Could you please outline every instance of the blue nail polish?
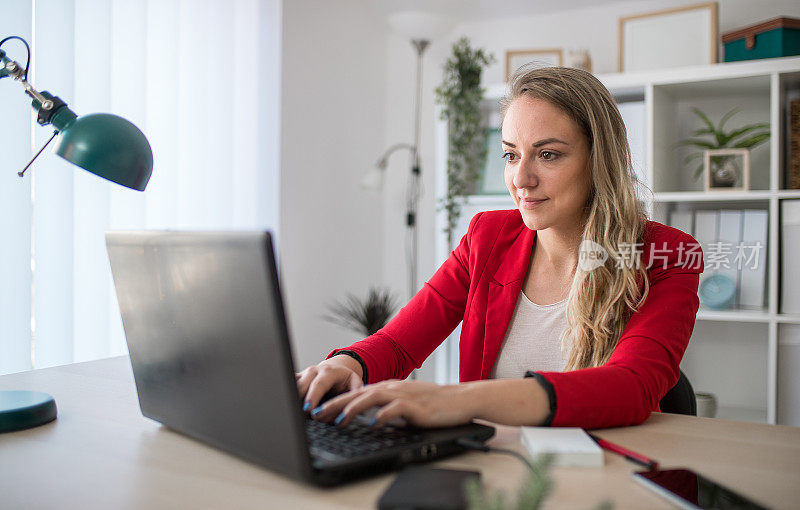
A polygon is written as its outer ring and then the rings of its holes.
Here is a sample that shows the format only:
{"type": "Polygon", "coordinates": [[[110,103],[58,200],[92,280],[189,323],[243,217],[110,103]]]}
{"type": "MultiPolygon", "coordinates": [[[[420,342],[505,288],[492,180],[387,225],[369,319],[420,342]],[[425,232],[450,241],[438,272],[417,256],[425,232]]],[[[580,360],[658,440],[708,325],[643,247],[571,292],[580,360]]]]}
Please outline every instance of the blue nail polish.
{"type": "Polygon", "coordinates": [[[377,422],[377,418],[373,418],[369,421],[368,425],[369,427],[373,427],[375,426],[377,422]]]}
{"type": "Polygon", "coordinates": [[[343,412],[339,414],[335,420],[334,424],[337,425],[338,425],[343,421],[345,417],[345,413],[343,412]]]}
{"type": "Polygon", "coordinates": [[[310,402],[305,402],[302,409],[304,412],[308,410],[310,406],[310,402]]]}
{"type": "Polygon", "coordinates": [[[319,406],[317,407],[311,411],[312,416],[313,415],[316,415],[320,413],[323,409],[323,407],[321,406],[319,406]]]}

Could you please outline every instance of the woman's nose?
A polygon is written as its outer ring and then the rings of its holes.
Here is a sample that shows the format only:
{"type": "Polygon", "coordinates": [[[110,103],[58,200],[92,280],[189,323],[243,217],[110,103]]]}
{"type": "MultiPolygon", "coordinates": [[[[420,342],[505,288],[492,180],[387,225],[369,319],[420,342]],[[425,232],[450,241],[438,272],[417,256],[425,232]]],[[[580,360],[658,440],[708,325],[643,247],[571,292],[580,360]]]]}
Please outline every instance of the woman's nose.
{"type": "Polygon", "coordinates": [[[534,162],[527,158],[523,157],[520,161],[515,170],[512,182],[516,188],[535,187],[538,183],[538,176],[536,167],[534,162]]]}

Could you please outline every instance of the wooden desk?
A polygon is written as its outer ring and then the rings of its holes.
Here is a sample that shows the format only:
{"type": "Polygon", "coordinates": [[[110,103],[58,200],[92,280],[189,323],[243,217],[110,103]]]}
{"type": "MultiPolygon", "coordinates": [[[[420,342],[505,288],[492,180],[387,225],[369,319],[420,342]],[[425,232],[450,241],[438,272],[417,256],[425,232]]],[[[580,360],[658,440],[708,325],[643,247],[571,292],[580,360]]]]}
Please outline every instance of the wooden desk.
{"type": "MultiPolygon", "coordinates": [[[[60,415],[55,422],[35,429],[0,435],[0,507],[7,509],[178,508],[293,509],[334,509],[375,508],[377,499],[394,478],[394,473],[332,489],[321,489],[300,484],[176,434],[140,415],[128,358],[122,357],[3,376],[0,380],[0,389],[28,389],[48,392],[55,397],[60,415]]],[[[737,489],[764,504],[776,508],[800,507],[800,428],[764,425],[654,413],[643,426],[598,431],[598,435],[659,460],[666,467],[687,466],[737,489]]],[[[555,488],[546,507],[590,509],[603,499],[611,500],[616,508],[672,508],[669,504],[630,479],[630,473],[639,468],[617,456],[606,452],[605,468],[554,468],[555,488]]],[[[440,466],[481,470],[488,488],[516,489],[525,474],[520,461],[505,455],[470,453],[435,463],[440,466]]],[[[491,444],[523,451],[517,427],[500,427],[491,444]]]]}

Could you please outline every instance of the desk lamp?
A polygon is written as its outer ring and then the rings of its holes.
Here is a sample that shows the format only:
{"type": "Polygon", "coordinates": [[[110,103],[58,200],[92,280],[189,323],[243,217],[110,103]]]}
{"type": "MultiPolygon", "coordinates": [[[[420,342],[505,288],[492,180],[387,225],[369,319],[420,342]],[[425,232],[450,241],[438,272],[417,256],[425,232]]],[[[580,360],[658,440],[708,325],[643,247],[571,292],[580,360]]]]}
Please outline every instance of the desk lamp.
{"type": "MultiPolygon", "coordinates": [[[[25,172],[53,139],[60,135],[54,152],[66,160],[98,176],[127,187],[140,191],[144,190],[152,173],[153,159],[151,148],[144,134],[132,123],[118,116],[109,114],[92,114],[79,117],[59,98],[45,91],[37,92],[27,80],[28,69],[30,62],[30,48],[25,40],[14,35],[0,40],[0,79],[8,77],[20,82],[32,100],[32,107],[37,113],[37,123],[43,126],[50,124],[55,128],[52,136],[18,175],[22,178],[25,172]],[[12,38],[21,41],[27,50],[27,58],[25,67],[7,57],[1,46],[12,38]]],[[[29,391],[0,391],[0,432],[30,428],[50,422],[56,418],[57,410],[54,399],[46,393],[29,391]]]]}

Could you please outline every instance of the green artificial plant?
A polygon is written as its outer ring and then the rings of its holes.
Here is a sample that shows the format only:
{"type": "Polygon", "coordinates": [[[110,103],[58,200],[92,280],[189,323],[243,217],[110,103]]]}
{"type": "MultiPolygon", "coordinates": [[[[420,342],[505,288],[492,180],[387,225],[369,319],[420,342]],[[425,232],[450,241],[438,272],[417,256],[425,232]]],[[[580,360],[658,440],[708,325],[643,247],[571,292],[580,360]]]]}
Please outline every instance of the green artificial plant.
{"type": "Polygon", "coordinates": [[[483,69],[495,61],[494,56],[481,49],[472,49],[467,38],[463,37],[452,45],[452,54],[444,66],[444,80],[436,90],[437,102],[443,106],[441,115],[443,120],[448,120],[449,146],[447,171],[448,179],[448,188],[440,206],[447,211],[447,225],[444,230],[448,236],[448,247],[452,247],[454,229],[460,215],[461,206],[456,197],[467,195],[473,191],[486,158],[486,139],[487,135],[480,110],[480,106],[484,96],[484,90],[481,86],[481,74],[483,69]]]}
{"type": "MultiPolygon", "coordinates": [[[[530,463],[530,468],[527,476],[518,490],[516,501],[509,500],[504,492],[500,491],[489,493],[485,491],[479,481],[472,479],[466,482],[464,489],[468,510],[538,510],[552,491],[553,483],[549,472],[553,462],[553,455],[542,455],[530,463]]],[[[610,502],[605,501],[596,506],[596,510],[609,510],[613,507],[610,502]]]]}
{"type": "MultiPolygon", "coordinates": [[[[725,131],[724,125],[739,109],[735,108],[725,114],[716,126],[707,115],[697,108],[692,107],[692,111],[700,118],[704,126],[693,131],[692,134],[693,138],[686,139],[679,142],[678,146],[692,146],[701,149],[701,151],[690,154],[683,160],[685,165],[696,159],[703,158],[703,150],[710,150],[730,148],[745,149],[751,150],[767,141],[770,136],[769,123],[756,123],[725,131]],[[709,138],[697,138],[705,136],[709,138]]],[[[695,180],[703,174],[704,165],[701,161],[695,171],[695,180]]],[[[717,158],[716,164],[725,163],[725,155],[717,158]]]]}
{"type": "Polygon", "coordinates": [[[375,287],[371,287],[366,298],[362,299],[351,294],[347,295],[345,302],[337,302],[327,308],[330,314],[323,317],[329,321],[367,336],[372,335],[388,323],[397,308],[397,301],[389,289],[383,289],[375,287]]]}

